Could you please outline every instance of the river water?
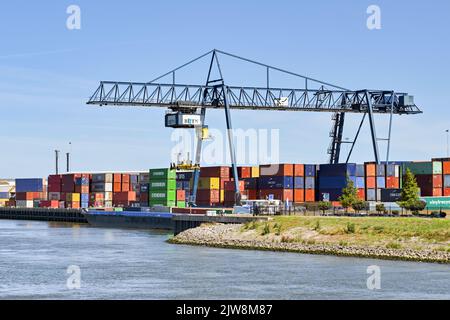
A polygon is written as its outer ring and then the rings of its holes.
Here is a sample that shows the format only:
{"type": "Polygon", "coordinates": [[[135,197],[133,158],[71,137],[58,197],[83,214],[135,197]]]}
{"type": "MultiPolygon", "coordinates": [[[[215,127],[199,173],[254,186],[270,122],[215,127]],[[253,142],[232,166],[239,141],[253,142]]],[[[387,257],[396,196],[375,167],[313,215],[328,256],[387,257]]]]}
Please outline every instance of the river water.
{"type": "Polygon", "coordinates": [[[297,254],[271,252],[234,250],[172,245],[164,242],[170,235],[160,232],[94,228],[78,225],[37,222],[0,220],[0,299],[276,299],[450,299],[450,266],[445,265],[297,254]],[[381,271],[381,290],[371,290],[367,289],[367,268],[374,265],[379,266],[381,271]]]}

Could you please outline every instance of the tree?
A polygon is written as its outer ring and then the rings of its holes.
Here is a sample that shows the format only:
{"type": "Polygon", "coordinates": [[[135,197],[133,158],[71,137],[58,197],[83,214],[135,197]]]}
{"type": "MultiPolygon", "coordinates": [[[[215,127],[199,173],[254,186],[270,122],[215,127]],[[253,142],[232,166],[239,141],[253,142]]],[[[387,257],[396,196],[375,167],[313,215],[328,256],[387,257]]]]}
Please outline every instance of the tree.
{"type": "Polygon", "coordinates": [[[359,213],[360,211],[365,209],[366,207],[366,203],[363,201],[359,199],[357,200],[352,204],[352,208],[357,212],[359,213]]]}
{"type": "Polygon", "coordinates": [[[330,208],[332,207],[330,202],[322,201],[323,202],[319,202],[318,206],[319,210],[321,210],[325,215],[325,211],[332,209],[330,208]]]}
{"type": "Polygon", "coordinates": [[[350,179],[347,176],[347,185],[346,187],[342,189],[342,194],[339,199],[340,203],[341,201],[342,207],[346,209],[346,213],[349,207],[352,207],[353,204],[359,201],[358,196],[358,189],[354,186],[354,182],[350,179]]]}
{"type": "Polygon", "coordinates": [[[383,203],[379,204],[376,205],[376,210],[379,214],[384,213],[386,213],[386,209],[383,203]]]}
{"type": "Polygon", "coordinates": [[[400,201],[398,202],[399,206],[407,210],[414,211],[412,212],[416,213],[422,210],[426,207],[426,203],[420,200],[419,193],[420,189],[419,188],[415,177],[408,167],[406,171],[400,201]]]}

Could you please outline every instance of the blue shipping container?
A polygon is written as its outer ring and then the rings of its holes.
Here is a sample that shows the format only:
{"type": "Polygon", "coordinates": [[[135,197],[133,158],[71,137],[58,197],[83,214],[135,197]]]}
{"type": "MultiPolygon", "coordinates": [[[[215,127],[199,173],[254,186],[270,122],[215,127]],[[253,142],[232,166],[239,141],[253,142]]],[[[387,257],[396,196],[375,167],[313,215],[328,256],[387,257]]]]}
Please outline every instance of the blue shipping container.
{"type": "Polygon", "coordinates": [[[315,177],[306,177],[305,180],[305,189],[315,189],[315,177]]]}
{"type": "Polygon", "coordinates": [[[359,165],[356,165],[356,176],[359,177],[365,177],[365,166],[361,164],[357,164],[359,165]]]}
{"type": "Polygon", "coordinates": [[[193,176],[193,172],[178,172],[180,173],[176,173],[176,180],[185,180],[189,181],[193,176]]]}
{"type": "Polygon", "coordinates": [[[38,178],[36,179],[17,179],[15,180],[16,186],[16,192],[43,192],[44,179],[38,178]]]}
{"type": "Polygon", "coordinates": [[[377,177],[377,187],[378,189],[382,189],[386,188],[386,181],[384,177],[377,177]]]}
{"type": "Polygon", "coordinates": [[[294,188],[297,189],[304,189],[305,187],[305,178],[303,177],[294,177],[294,188]]]}
{"type": "Polygon", "coordinates": [[[0,192],[0,199],[9,199],[10,197],[10,193],[8,192],[0,192]]]}
{"type": "Polygon", "coordinates": [[[396,169],[396,165],[392,164],[388,164],[386,167],[386,175],[389,177],[395,177],[396,169]]]}
{"type": "MultiPolygon", "coordinates": [[[[345,188],[347,185],[347,177],[345,176],[324,176],[320,175],[319,178],[319,186],[321,189],[324,188],[328,189],[339,188],[345,188]]],[[[349,177],[348,178],[353,182],[356,187],[357,184],[357,178],[353,176],[349,177]]]]}
{"type": "Polygon", "coordinates": [[[306,165],[304,166],[305,168],[305,176],[308,177],[315,177],[316,175],[316,165],[306,165]]]}
{"type": "Polygon", "coordinates": [[[365,178],[363,177],[356,177],[356,186],[358,189],[362,189],[365,188],[365,178]]]}
{"type": "Polygon", "coordinates": [[[379,164],[381,165],[377,165],[376,170],[377,172],[377,176],[380,177],[384,177],[386,174],[386,168],[384,164],[379,164]]]}
{"type": "Polygon", "coordinates": [[[247,179],[243,179],[245,187],[245,189],[250,190],[257,190],[258,188],[258,178],[245,178],[247,179]]]}
{"type": "Polygon", "coordinates": [[[345,177],[346,176],[356,176],[356,164],[327,164],[325,165],[320,165],[319,174],[321,176],[328,176],[332,177],[341,176],[345,177]]]}
{"type": "Polygon", "coordinates": [[[259,186],[260,184],[260,189],[293,189],[294,185],[294,181],[293,177],[277,176],[272,176],[268,177],[260,177],[259,186]]]}
{"type": "Polygon", "coordinates": [[[376,189],[367,189],[366,195],[367,201],[376,201],[376,189]]]}

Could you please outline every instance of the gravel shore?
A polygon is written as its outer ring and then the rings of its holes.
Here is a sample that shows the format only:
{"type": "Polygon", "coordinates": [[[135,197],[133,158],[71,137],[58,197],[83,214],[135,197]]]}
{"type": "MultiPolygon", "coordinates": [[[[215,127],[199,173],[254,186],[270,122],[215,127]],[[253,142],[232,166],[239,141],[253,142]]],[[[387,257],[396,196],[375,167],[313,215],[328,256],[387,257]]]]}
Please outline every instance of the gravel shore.
{"type": "Polygon", "coordinates": [[[255,239],[246,239],[240,232],[242,225],[208,224],[192,229],[187,230],[170,239],[169,242],[175,244],[183,244],[224,248],[247,249],[292,252],[311,254],[316,254],[346,256],[396,260],[442,263],[450,263],[450,253],[444,251],[424,250],[402,249],[393,249],[381,247],[370,247],[344,246],[337,244],[309,244],[292,242],[288,243],[279,241],[255,239]]]}

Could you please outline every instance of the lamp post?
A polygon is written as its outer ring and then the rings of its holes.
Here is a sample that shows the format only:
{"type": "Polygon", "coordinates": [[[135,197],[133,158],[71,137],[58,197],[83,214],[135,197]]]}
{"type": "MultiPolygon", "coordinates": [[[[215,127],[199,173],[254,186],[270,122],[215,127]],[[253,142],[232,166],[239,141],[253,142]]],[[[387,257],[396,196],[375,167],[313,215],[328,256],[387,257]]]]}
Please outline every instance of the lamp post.
{"type": "Polygon", "coordinates": [[[447,144],[447,158],[449,158],[450,156],[450,150],[449,139],[449,135],[450,129],[448,129],[444,132],[446,132],[447,144]]]}

